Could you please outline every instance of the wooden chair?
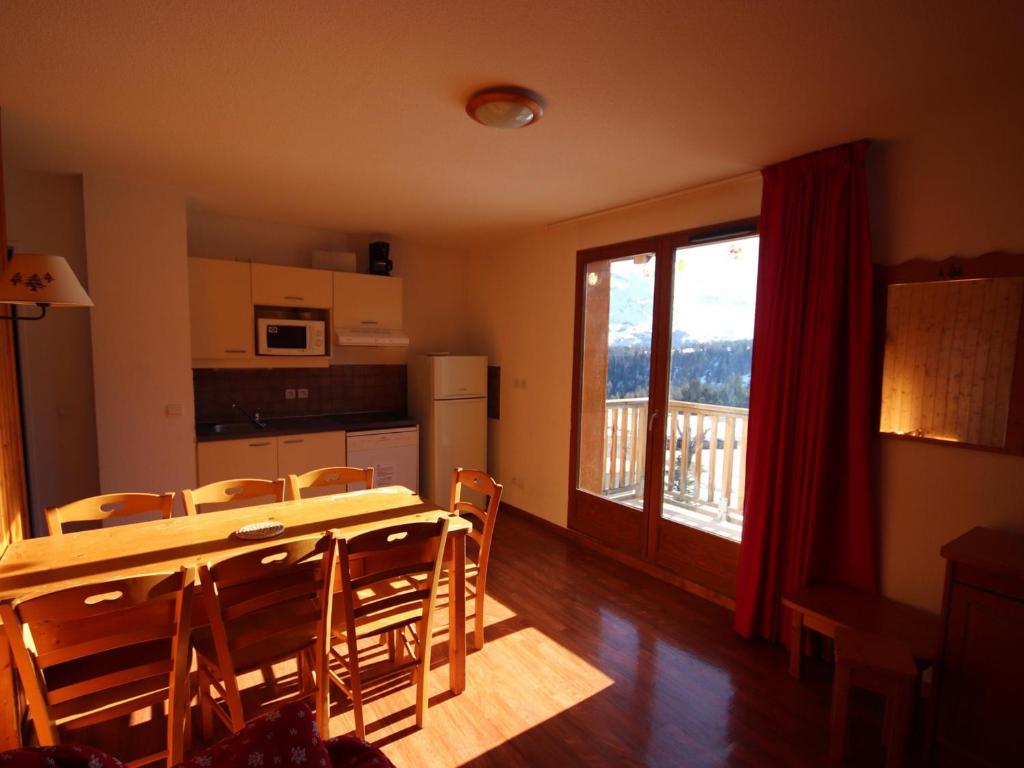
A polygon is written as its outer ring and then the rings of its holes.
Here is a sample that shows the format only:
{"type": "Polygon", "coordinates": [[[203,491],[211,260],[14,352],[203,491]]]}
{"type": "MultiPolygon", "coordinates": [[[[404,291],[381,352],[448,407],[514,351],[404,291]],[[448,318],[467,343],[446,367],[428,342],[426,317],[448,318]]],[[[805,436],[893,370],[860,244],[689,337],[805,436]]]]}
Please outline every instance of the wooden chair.
{"type": "Polygon", "coordinates": [[[329,679],[353,701],[356,736],[365,740],[365,726],[362,709],[365,684],[381,677],[388,677],[412,668],[416,687],[416,726],[423,727],[428,695],[427,681],[430,665],[434,606],[448,532],[449,518],[433,522],[404,523],[338,540],[342,588],[334,597],[333,638],[328,660],[347,673],[347,680],[332,667],[328,668],[329,679]],[[360,670],[359,640],[387,637],[392,650],[391,663],[360,670]],[[343,644],[344,653],[334,649],[333,639],[343,644]]]}
{"type": "Polygon", "coordinates": [[[317,489],[347,485],[353,483],[362,483],[364,488],[368,489],[373,487],[374,467],[361,468],[347,467],[328,467],[312,470],[301,475],[291,474],[289,478],[290,495],[292,499],[301,499],[301,489],[317,489]]]}
{"type": "MultiPolygon", "coordinates": [[[[248,720],[237,679],[247,672],[266,669],[278,662],[296,658],[298,690],[273,702],[274,707],[288,701],[314,697],[321,733],[327,737],[329,719],[327,685],[324,684],[336,562],[334,539],[332,534],[273,544],[198,569],[210,626],[195,631],[192,640],[197,653],[200,708],[204,738],[211,735],[214,714],[233,732],[239,732],[248,720]],[[215,700],[211,690],[221,697],[215,700]]],[[[253,717],[267,708],[266,702],[252,711],[253,717]]]]}
{"type": "Polygon", "coordinates": [[[26,597],[0,604],[0,615],[23,687],[39,743],[50,747],[61,742],[60,730],[75,729],[114,719],[168,701],[166,749],[128,763],[137,767],[165,757],[169,767],[182,761],[190,698],[188,675],[191,662],[189,638],[194,570],[183,568],[177,572],[114,579],[26,597]]]}
{"type": "Polygon", "coordinates": [[[114,518],[126,518],[146,513],[159,512],[161,519],[168,519],[172,516],[174,492],[161,494],[141,493],[114,493],[95,496],[79,500],[62,506],[45,508],[45,516],[50,536],[63,535],[63,524],[74,522],[99,521],[114,518]]]}
{"type": "MultiPolygon", "coordinates": [[[[210,504],[218,505],[217,510],[232,506],[244,506],[239,502],[250,502],[254,499],[268,498],[274,502],[284,501],[285,481],[282,477],[274,480],[254,479],[238,479],[226,480],[208,484],[195,489],[184,489],[182,492],[185,509],[188,515],[195,515],[201,512],[200,506],[210,504]]],[[[205,511],[215,511],[210,509],[205,511]]]]}
{"type": "MultiPolygon", "coordinates": [[[[453,470],[450,504],[450,513],[461,516],[469,515],[473,519],[474,529],[468,536],[477,545],[476,562],[467,562],[467,587],[472,579],[475,591],[474,646],[480,650],[484,645],[484,607],[490,550],[503,486],[482,471],[457,468],[453,470]],[[484,508],[464,498],[465,489],[476,491],[484,497],[484,508]]],[[[472,560],[467,548],[467,561],[472,560]]]]}
{"type": "Polygon", "coordinates": [[[883,727],[883,742],[886,746],[886,768],[901,766],[912,719],[913,706],[919,680],[918,668],[909,647],[899,640],[843,627],[839,627],[835,636],[835,655],[836,663],[831,716],[830,757],[841,761],[845,752],[849,687],[858,687],[873,691],[885,698],[885,715],[883,727]]]}

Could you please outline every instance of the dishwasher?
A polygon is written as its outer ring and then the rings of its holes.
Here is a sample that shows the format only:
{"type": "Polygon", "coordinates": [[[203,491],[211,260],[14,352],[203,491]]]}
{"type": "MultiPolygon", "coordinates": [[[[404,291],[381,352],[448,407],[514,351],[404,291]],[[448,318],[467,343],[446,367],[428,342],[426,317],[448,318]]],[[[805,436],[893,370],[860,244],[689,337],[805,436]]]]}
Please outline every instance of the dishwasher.
{"type": "Polygon", "coordinates": [[[400,428],[349,432],[346,439],[347,465],[355,467],[374,467],[374,487],[397,485],[404,486],[415,492],[419,491],[419,426],[400,428]]]}

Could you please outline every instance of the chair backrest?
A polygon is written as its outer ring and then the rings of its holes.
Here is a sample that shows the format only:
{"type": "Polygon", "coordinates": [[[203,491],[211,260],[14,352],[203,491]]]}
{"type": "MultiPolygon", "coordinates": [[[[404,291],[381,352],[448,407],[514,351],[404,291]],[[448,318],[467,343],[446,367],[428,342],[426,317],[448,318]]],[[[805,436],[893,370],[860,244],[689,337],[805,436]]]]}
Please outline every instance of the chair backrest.
{"type": "MultiPolygon", "coordinates": [[[[293,500],[302,498],[301,493],[302,489],[318,489],[359,483],[363,484],[363,488],[368,489],[373,487],[374,467],[361,468],[351,467],[328,467],[312,470],[301,475],[293,474],[289,476],[290,495],[293,500]]],[[[359,490],[353,487],[346,490],[359,490]]]]}
{"type": "Polygon", "coordinates": [[[342,584],[341,595],[344,608],[346,633],[351,653],[355,652],[356,629],[357,621],[373,622],[378,619],[385,622],[390,618],[408,613],[408,622],[425,621],[424,638],[431,638],[432,616],[450,520],[446,517],[435,522],[415,522],[401,523],[345,538],[339,538],[339,563],[342,584]],[[362,561],[359,575],[353,576],[353,561],[356,557],[362,561]]]}
{"type": "Polygon", "coordinates": [[[327,533],[321,536],[273,544],[199,568],[199,573],[212,634],[222,673],[235,670],[235,657],[242,648],[303,626],[311,627],[311,635],[322,639],[329,634],[336,551],[333,534],[327,533]]]}
{"type": "Polygon", "coordinates": [[[488,558],[503,487],[485,472],[460,468],[453,469],[450,504],[450,513],[471,518],[474,528],[468,535],[479,546],[478,563],[481,569],[485,568],[488,558]],[[465,490],[471,490],[482,496],[483,507],[465,496],[465,490]]]}
{"type": "Polygon", "coordinates": [[[119,578],[21,598],[0,604],[0,614],[41,744],[48,745],[60,743],[55,721],[61,718],[84,725],[122,715],[141,707],[111,705],[166,688],[174,723],[168,723],[168,748],[172,764],[181,759],[180,751],[185,707],[190,698],[187,681],[190,664],[189,638],[194,571],[188,567],[175,572],[119,578]],[[177,738],[170,737],[175,728],[181,729],[177,738]]]}
{"type": "Polygon", "coordinates": [[[162,520],[172,517],[174,492],[161,494],[143,493],[114,493],[95,496],[83,499],[64,505],[45,509],[45,516],[50,535],[60,535],[64,533],[63,524],[75,522],[100,521],[112,518],[125,518],[147,513],[158,512],[162,520]]]}
{"type": "Polygon", "coordinates": [[[275,480],[255,479],[233,479],[216,482],[194,489],[184,489],[182,492],[185,509],[188,515],[194,515],[201,512],[218,510],[231,506],[244,506],[241,502],[252,503],[256,498],[268,503],[284,501],[285,480],[281,478],[275,480]],[[200,510],[199,506],[216,503],[217,508],[200,510]]]}

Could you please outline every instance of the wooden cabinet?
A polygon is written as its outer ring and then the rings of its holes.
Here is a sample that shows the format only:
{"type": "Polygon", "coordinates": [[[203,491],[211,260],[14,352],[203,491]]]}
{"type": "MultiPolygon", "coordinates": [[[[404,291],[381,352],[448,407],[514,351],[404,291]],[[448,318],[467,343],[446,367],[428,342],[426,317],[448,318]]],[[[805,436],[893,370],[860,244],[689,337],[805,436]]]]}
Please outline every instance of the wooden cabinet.
{"type": "Polygon", "coordinates": [[[312,269],[261,264],[252,264],[252,303],[256,305],[282,307],[304,307],[330,309],[333,299],[331,278],[332,272],[312,269]]]}
{"type": "Polygon", "coordinates": [[[943,645],[937,677],[937,698],[934,755],[940,766],[1016,766],[1024,753],[1024,696],[1024,568],[1024,536],[980,527],[943,546],[941,553],[948,560],[943,612],[943,645]]]}
{"type": "Polygon", "coordinates": [[[334,327],[354,329],[363,328],[402,329],[402,278],[352,273],[335,272],[333,276],[333,297],[334,327]]]}
{"type": "Polygon", "coordinates": [[[250,360],[254,358],[254,325],[250,283],[250,264],[241,262],[192,258],[189,262],[189,294],[191,327],[191,347],[193,363],[196,367],[203,367],[202,361],[229,360],[250,360]]]}
{"type": "Polygon", "coordinates": [[[342,431],[276,436],[263,436],[246,439],[203,442],[197,444],[197,470],[199,486],[226,479],[255,478],[270,479],[303,473],[312,469],[328,466],[344,466],[346,458],[346,433],[342,431]]]}
{"type": "Polygon", "coordinates": [[[197,443],[197,468],[198,484],[203,485],[221,480],[248,478],[273,479],[278,477],[277,437],[260,437],[247,439],[197,443]]]}
{"type": "Polygon", "coordinates": [[[334,466],[344,466],[346,459],[346,436],[344,432],[325,432],[320,433],[282,436],[278,437],[278,475],[282,477],[292,474],[301,474],[315,468],[334,466]]]}

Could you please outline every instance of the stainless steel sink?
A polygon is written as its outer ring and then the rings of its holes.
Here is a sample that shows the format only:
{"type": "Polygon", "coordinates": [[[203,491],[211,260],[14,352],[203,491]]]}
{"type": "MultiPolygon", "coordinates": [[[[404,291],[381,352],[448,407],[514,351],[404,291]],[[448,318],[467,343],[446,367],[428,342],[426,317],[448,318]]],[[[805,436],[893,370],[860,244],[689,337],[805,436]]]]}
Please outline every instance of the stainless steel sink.
{"type": "Polygon", "coordinates": [[[254,431],[254,426],[246,423],[236,423],[226,423],[214,424],[210,430],[216,434],[234,434],[249,433],[254,431]]]}

